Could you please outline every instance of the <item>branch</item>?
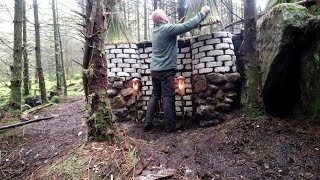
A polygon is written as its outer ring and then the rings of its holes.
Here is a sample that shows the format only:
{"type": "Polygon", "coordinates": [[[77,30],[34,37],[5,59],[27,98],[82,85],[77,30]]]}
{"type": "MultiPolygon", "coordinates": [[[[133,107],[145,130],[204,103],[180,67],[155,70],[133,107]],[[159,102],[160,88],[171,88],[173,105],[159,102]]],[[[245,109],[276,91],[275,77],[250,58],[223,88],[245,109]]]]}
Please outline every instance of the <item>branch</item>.
{"type": "MultiPolygon", "coordinates": [[[[227,29],[227,28],[236,24],[244,22],[244,20],[242,19],[235,21],[228,24],[221,29],[221,31],[223,31],[227,29]]],[[[257,19],[259,19],[265,14],[263,13],[258,15],[257,14],[257,19]]]]}
{"type": "Polygon", "coordinates": [[[84,66],[80,63],[74,60],[71,60],[74,62],[82,67],[84,66]]]}
{"type": "Polygon", "coordinates": [[[55,117],[43,117],[45,118],[41,118],[28,121],[15,124],[4,126],[0,127],[0,130],[3,130],[13,128],[20,126],[21,126],[32,123],[37,122],[44,120],[46,120],[54,118],[55,117]]]}
{"type": "Polygon", "coordinates": [[[244,19],[238,16],[238,15],[233,12],[234,11],[230,9],[223,0],[221,0],[221,2],[230,12],[231,13],[237,17],[238,19],[242,20],[244,19]]]}
{"type": "Polygon", "coordinates": [[[0,40],[0,41],[9,48],[13,51],[13,48],[8,45],[7,45],[6,41],[5,43],[1,37],[0,40]]]}
{"type": "Polygon", "coordinates": [[[75,10],[72,10],[70,11],[86,19],[87,18],[85,14],[82,13],[75,10]]]}

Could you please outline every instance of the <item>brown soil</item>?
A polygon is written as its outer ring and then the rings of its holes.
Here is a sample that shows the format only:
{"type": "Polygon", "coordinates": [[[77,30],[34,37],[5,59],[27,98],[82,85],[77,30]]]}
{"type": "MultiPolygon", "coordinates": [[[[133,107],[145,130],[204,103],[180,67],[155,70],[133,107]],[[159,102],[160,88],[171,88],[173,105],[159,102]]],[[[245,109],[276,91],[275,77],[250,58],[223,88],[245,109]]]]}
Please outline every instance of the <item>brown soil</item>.
{"type": "MultiPolygon", "coordinates": [[[[320,123],[306,121],[300,122],[287,119],[271,119],[260,121],[251,120],[236,112],[233,119],[214,127],[204,128],[189,128],[183,132],[167,133],[163,132],[163,126],[159,126],[150,132],[146,133],[132,123],[120,123],[116,125],[123,131],[123,140],[137,149],[140,160],[149,162],[144,170],[149,170],[155,167],[175,170],[174,175],[166,179],[320,179],[320,123]]],[[[75,148],[82,144],[83,135],[78,136],[78,132],[84,132],[84,122],[81,118],[84,112],[84,97],[69,97],[63,103],[37,113],[38,116],[57,115],[55,119],[37,123],[24,127],[24,136],[13,135],[1,138],[0,146],[1,150],[0,179],[23,179],[27,177],[32,177],[33,173],[37,174],[40,168],[44,168],[55,160],[60,159],[75,148]]],[[[93,153],[101,157],[103,153],[109,157],[123,158],[117,162],[125,161],[127,147],[111,148],[111,146],[98,144],[90,144],[84,149],[89,149],[90,153],[89,168],[93,162],[97,162],[98,157],[94,157],[93,153]],[[91,149],[94,147],[102,147],[97,150],[91,149]]],[[[115,178],[124,176],[120,174],[116,164],[108,163],[108,166],[100,165],[99,177],[106,178],[112,172],[115,178]]]]}
{"type": "Polygon", "coordinates": [[[1,158],[0,171],[0,179],[23,179],[29,175],[34,171],[52,162],[55,157],[63,156],[68,151],[82,144],[84,128],[84,121],[82,121],[81,117],[85,109],[84,97],[81,96],[69,97],[62,102],[48,109],[43,109],[32,116],[45,117],[54,116],[54,119],[42,121],[40,122],[18,128],[0,132],[1,141],[0,142],[1,158]]]}

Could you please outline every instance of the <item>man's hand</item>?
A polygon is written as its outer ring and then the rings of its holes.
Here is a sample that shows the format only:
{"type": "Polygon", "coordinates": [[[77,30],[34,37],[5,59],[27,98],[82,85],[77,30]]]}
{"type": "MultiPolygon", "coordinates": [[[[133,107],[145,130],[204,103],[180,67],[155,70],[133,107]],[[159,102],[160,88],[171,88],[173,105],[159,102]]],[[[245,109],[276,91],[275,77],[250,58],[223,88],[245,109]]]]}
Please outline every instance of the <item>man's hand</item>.
{"type": "Polygon", "coordinates": [[[210,11],[210,7],[206,5],[207,6],[203,6],[201,9],[201,11],[205,13],[207,15],[210,11]]]}

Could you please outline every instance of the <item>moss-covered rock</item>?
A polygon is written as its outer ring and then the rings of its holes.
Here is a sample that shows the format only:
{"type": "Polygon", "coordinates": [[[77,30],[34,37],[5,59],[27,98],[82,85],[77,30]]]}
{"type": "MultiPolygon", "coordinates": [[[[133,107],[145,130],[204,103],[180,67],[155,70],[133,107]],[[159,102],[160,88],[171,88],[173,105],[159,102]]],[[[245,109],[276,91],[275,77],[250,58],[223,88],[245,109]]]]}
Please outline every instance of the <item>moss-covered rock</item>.
{"type": "Polygon", "coordinates": [[[259,56],[261,63],[263,89],[262,94],[267,113],[278,116],[302,115],[306,117],[316,117],[320,112],[320,96],[316,93],[320,93],[320,81],[319,83],[320,63],[319,59],[320,45],[319,46],[320,39],[318,33],[320,30],[320,19],[311,15],[306,8],[298,5],[285,3],[275,6],[265,17],[260,29],[258,37],[258,44],[259,56]]]}

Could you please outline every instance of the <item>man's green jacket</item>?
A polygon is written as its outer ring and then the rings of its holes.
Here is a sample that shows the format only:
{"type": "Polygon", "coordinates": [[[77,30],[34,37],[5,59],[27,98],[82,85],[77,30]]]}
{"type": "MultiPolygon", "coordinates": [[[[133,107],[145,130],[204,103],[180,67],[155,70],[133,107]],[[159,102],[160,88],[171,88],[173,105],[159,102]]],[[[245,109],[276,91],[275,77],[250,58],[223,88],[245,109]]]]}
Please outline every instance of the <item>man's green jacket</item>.
{"type": "Polygon", "coordinates": [[[196,16],[192,18],[188,21],[184,23],[180,24],[158,23],[153,30],[152,37],[152,54],[151,71],[159,71],[172,69],[176,69],[177,55],[177,36],[181,34],[185,33],[197,27],[200,23],[206,16],[204,12],[198,12],[196,16]]]}

